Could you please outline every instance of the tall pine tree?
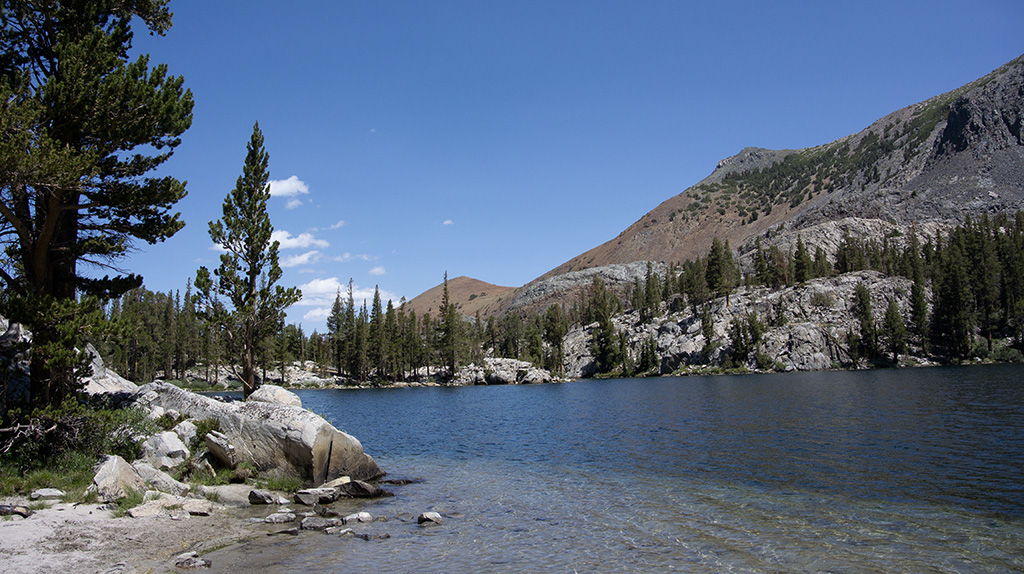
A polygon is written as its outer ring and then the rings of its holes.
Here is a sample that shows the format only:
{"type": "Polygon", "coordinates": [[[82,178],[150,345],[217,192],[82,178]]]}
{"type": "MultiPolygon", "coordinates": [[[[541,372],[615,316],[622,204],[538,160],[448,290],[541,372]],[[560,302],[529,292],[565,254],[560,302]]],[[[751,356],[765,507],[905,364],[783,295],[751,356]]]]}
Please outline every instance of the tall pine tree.
{"type": "Polygon", "coordinates": [[[258,348],[271,335],[282,327],[285,309],[301,299],[300,290],[276,285],[282,274],[278,255],[279,243],[271,239],[273,228],[266,210],[269,197],[269,156],[264,148],[264,139],[257,122],[249,141],[242,175],[237,179],[235,187],[224,199],[222,219],[209,223],[209,234],[214,243],[224,249],[214,279],[206,267],[199,268],[195,282],[200,306],[205,317],[220,326],[232,359],[232,368],[243,384],[243,392],[246,397],[259,387],[255,373],[258,348]],[[218,304],[217,295],[224,297],[231,305],[218,304]]]}

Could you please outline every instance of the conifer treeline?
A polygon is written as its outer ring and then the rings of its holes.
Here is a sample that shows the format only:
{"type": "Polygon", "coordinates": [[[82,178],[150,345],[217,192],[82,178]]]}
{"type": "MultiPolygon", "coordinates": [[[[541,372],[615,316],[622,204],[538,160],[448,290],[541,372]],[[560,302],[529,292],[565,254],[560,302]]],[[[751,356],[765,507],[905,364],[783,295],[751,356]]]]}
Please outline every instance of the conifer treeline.
{"type": "MultiPolygon", "coordinates": [[[[868,269],[912,280],[910,317],[904,317],[892,300],[879,318],[874,315],[867,286],[857,287],[855,311],[860,329],[848,341],[852,355],[872,359],[901,352],[908,343],[938,357],[956,361],[974,357],[988,357],[994,350],[994,339],[1008,340],[1013,348],[1024,351],[1024,211],[1011,217],[1003,213],[991,219],[986,215],[921,241],[916,230],[904,237],[897,232],[879,240],[844,237],[832,261],[820,246],[811,251],[799,235],[794,250],[784,253],[776,244],[765,250],[758,239],[753,247],[751,272],[742,273],[728,244],[715,239],[707,256],[669,268],[663,277],[649,267],[645,279],[637,278],[628,297],[608,303],[609,291],[597,277],[590,288],[583,320],[598,323],[591,344],[599,372],[643,373],[650,364],[652,340],[646,341],[637,357],[629,356],[621,333],[617,340],[610,316],[617,309],[629,308],[638,311],[641,323],[650,322],[661,310],[678,311],[688,304],[701,316],[706,338],[711,340],[711,320],[705,303],[716,297],[727,297],[738,285],[763,286],[777,289],[815,279],[868,269]]],[[[729,328],[733,352],[745,356],[754,348],[765,326],[754,316],[729,328]]]]}
{"type": "MultiPolygon", "coordinates": [[[[755,243],[751,271],[743,274],[728,243],[715,240],[707,256],[670,268],[662,275],[650,269],[625,292],[616,294],[597,277],[581,298],[566,308],[553,304],[543,312],[486,319],[462,317],[448,297],[446,278],[442,305],[437,317],[408,310],[404,301],[383,303],[377,290],[370,305],[355,302],[350,281],[347,293],[338,292],[324,333],[305,334],[300,326],[285,325],[261,346],[258,361],[263,374],[293,361],[313,361],[324,375],[335,375],[357,382],[382,382],[447,376],[452,366],[481,362],[485,355],[526,360],[561,374],[564,356],[563,340],[571,324],[595,324],[591,345],[599,372],[644,373],[657,366],[657,351],[652,338],[633,356],[623,333],[616,330],[611,317],[625,310],[638,310],[641,322],[652,322],[660,313],[680,311],[689,305],[702,319],[702,328],[711,340],[712,322],[706,303],[717,297],[727,297],[740,285],[782,288],[811,279],[870,269],[913,280],[910,315],[905,317],[891,304],[876,317],[870,306],[870,293],[856,293],[860,330],[848,339],[851,353],[873,359],[911,344],[942,359],[959,360],[992,354],[995,339],[1007,339],[1014,348],[1024,351],[1024,211],[1013,217],[1002,215],[969,220],[946,233],[920,241],[917,233],[864,240],[846,236],[831,261],[821,248],[810,249],[800,237],[791,253],[755,243]]],[[[196,316],[190,285],[184,293],[155,293],[140,287],[108,305],[109,336],[96,343],[107,363],[131,380],[147,381],[157,376],[181,380],[187,368],[196,367],[210,383],[218,380],[217,367],[226,364],[220,332],[196,316]]],[[[729,328],[735,354],[754,353],[765,322],[776,318],[754,318],[729,328]]]]}

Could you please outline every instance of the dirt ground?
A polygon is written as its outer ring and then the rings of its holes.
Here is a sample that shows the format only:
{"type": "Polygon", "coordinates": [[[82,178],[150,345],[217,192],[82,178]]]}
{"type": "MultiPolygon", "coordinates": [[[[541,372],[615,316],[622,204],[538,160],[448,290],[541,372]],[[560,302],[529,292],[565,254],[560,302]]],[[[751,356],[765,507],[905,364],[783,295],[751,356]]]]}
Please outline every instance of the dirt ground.
{"type": "MultiPolygon", "coordinates": [[[[27,574],[67,573],[130,574],[181,572],[174,565],[174,557],[189,551],[206,552],[248,540],[266,536],[267,527],[246,522],[243,511],[218,505],[211,516],[187,516],[177,519],[166,516],[139,518],[112,518],[109,512],[94,504],[55,503],[50,508],[39,510],[26,519],[19,516],[0,518],[0,571],[27,574]]],[[[26,504],[25,500],[0,500],[0,504],[26,504]]]]}

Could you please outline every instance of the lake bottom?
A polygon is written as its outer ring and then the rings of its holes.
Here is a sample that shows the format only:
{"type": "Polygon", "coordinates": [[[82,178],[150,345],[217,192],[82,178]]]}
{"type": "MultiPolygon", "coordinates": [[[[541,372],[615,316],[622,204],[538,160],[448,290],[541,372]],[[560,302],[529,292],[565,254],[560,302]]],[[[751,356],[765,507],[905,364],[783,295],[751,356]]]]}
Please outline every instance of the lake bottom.
{"type": "Polygon", "coordinates": [[[1013,517],[991,516],[917,502],[844,498],[840,495],[733,484],[676,476],[640,475],[487,459],[433,461],[418,455],[380,461],[399,478],[422,478],[422,482],[390,487],[397,496],[367,503],[365,510],[387,521],[353,526],[356,534],[368,534],[370,540],[306,531],[295,537],[271,537],[212,553],[213,572],[230,572],[252,567],[264,572],[668,572],[1007,572],[1024,570],[1024,521],[1013,517]],[[420,527],[415,516],[430,509],[444,516],[444,525],[420,527]]]}

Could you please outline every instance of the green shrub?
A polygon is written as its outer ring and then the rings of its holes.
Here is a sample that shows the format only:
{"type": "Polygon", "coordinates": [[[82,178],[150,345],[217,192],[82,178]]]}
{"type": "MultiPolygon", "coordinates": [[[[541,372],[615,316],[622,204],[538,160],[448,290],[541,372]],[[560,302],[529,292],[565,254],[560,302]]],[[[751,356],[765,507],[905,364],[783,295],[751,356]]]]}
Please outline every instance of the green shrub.
{"type": "Polygon", "coordinates": [[[1022,354],[1020,350],[1010,346],[1002,346],[995,349],[992,355],[992,359],[998,362],[1019,363],[1024,362],[1024,354],[1022,354]]]}

